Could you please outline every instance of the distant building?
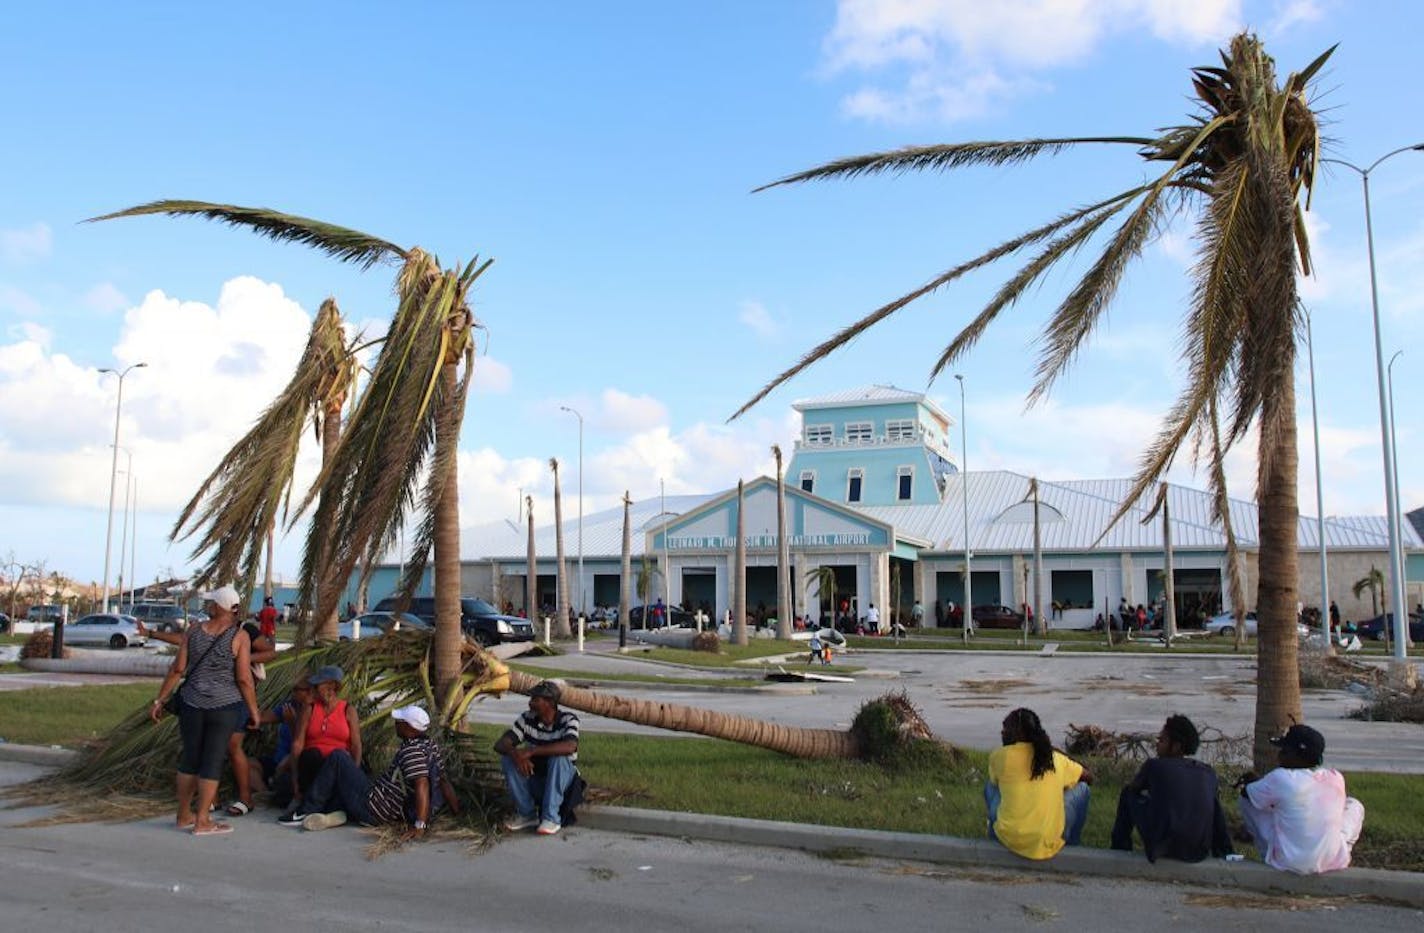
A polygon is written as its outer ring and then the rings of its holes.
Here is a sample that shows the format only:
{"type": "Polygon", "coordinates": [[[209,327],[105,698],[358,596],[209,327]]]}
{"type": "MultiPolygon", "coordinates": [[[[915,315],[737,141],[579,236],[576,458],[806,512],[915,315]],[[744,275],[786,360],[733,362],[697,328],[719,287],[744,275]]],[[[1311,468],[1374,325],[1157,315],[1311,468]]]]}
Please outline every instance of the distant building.
{"type": "MultiPolygon", "coordinates": [[[[832,608],[817,584],[820,568],[832,568],[837,600],[848,599],[860,616],[870,603],[892,609],[921,601],[932,624],[934,604],[962,603],[965,541],[964,494],[967,483],[974,602],[1019,607],[1033,602],[1033,508],[1029,500],[1029,477],[1010,471],[961,472],[949,442],[954,420],[924,395],[881,385],[795,402],[804,422],[785,476],[791,583],[796,614],[828,618],[832,608]]],[[[1114,526],[1106,524],[1132,486],[1130,479],[1039,481],[1039,512],[1046,600],[1064,609],[1052,625],[1086,628],[1120,602],[1150,604],[1165,592],[1161,519],[1143,523],[1151,502],[1136,503],[1114,526]]],[[[678,496],[638,501],[632,508],[634,574],[647,582],[647,601],[662,597],[719,619],[729,606],[736,521],[736,488],[706,495],[678,496]]],[[[1168,486],[1174,554],[1174,594],[1182,621],[1232,608],[1224,585],[1227,569],[1225,534],[1213,521],[1209,494],[1174,484],[1168,486]]],[[[521,609],[525,603],[526,529],[508,521],[463,530],[462,592],[521,609]]],[[[1348,619],[1368,618],[1370,602],[1354,598],[1349,587],[1373,566],[1388,567],[1388,530],[1383,516],[1326,519],[1332,597],[1348,619]]],[[[576,609],[618,605],[623,521],[621,507],[584,516],[584,573],[569,588],[576,609]]],[[[759,476],[745,485],[748,607],[776,606],[776,482],[759,476]]],[[[1259,538],[1256,506],[1232,499],[1231,511],[1249,607],[1254,608],[1259,538]]],[[[1319,601],[1316,521],[1300,517],[1300,600],[1310,606],[1319,601]]],[[[553,604],[555,591],[554,528],[536,528],[538,605],[553,604]]],[[[1412,606],[1424,593],[1424,535],[1411,523],[1405,529],[1412,606]]],[[[394,590],[399,566],[381,566],[372,574],[370,603],[394,590]]],[[[565,521],[566,567],[576,573],[576,520],[565,521]]]]}

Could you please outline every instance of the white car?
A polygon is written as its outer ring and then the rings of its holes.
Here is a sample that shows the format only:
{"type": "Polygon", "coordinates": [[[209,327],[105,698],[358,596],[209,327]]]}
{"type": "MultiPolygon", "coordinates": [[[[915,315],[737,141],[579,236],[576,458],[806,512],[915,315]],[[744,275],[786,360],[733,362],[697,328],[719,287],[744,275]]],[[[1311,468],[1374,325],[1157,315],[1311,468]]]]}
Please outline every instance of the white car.
{"type": "Polygon", "coordinates": [[[133,616],[114,614],[90,614],[66,625],[64,629],[64,642],[68,645],[104,645],[117,650],[136,645],[145,645],[148,639],[138,633],[137,621],[133,616]]]}
{"type": "MultiPolygon", "coordinates": [[[[1227,613],[1217,614],[1204,624],[1203,629],[1206,633],[1228,637],[1234,637],[1236,622],[1234,613],[1227,613]]],[[[1257,613],[1253,611],[1248,611],[1245,618],[1244,633],[1246,637],[1256,637],[1258,633],[1258,626],[1257,613]]],[[[1306,637],[1311,633],[1306,625],[1297,623],[1297,634],[1302,637],[1306,637]]]]}

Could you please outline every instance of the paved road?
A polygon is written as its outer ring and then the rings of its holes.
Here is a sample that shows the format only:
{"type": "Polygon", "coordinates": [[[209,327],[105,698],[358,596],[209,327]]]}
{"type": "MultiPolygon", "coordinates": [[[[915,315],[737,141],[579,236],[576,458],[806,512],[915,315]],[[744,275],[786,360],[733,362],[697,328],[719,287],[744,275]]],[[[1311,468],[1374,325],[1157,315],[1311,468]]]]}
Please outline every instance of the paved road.
{"type": "MultiPolygon", "coordinates": [[[[1055,654],[1041,655],[876,650],[842,655],[848,663],[870,667],[849,685],[818,685],[815,695],[722,694],[663,688],[652,694],[645,690],[629,693],[799,725],[844,729],[862,703],[891,690],[905,689],[938,734],[959,745],[987,749],[997,746],[1001,721],[1010,709],[1023,704],[1039,712],[1051,734],[1060,739],[1070,722],[1155,734],[1167,714],[1185,713],[1200,726],[1213,726],[1231,735],[1249,735],[1253,729],[1255,660],[1221,655],[1180,656],[1055,654]]],[[[1340,768],[1424,773],[1424,729],[1415,724],[1361,722],[1345,718],[1362,700],[1345,690],[1310,690],[1304,696],[1305,719],[1326,735],[1328,762],[1340,768]]],[[[611,654],[597,641],[588,653],[524,661],[566,670],[671,673],[673,669],[611,654]]],[[[481,722],[509,722],[528,701],[512,696],[476,704],[471,716],[481,722]]],[[[637,726],[586,716],[585,728],[609,731],[640,731],[637,726]]]]}
{"type": "MultiPolygon", "coordinates": [[[[372,862],[364,859],[364,835],[350,827],[317,834],[288,829],[255,815],[238,821],[231,836],[199,839],[174,831],[164,818],[129,824],[16,828],[39,811],[0,811],[0,928],[10,930],[217,933],[288,926],[315,931],[417,930],[550,931],[778,931],[1014,929],[1043,925],[1114,933],[1169,923],[1189,929],[1323,931],[1349,926],[1353,933],[1420,928],[1422,911],[1343,901],[1304,903],[1291,899],[1172,886],[958,869],[886,860],[831,861],[797,852],[629,836],[574,827],[555,839],[521,836],[474,856],[458,842],[428,842],[372,862]]],[[[0,785],[40,775],[37,768],[0,762],[0,785]]]]}

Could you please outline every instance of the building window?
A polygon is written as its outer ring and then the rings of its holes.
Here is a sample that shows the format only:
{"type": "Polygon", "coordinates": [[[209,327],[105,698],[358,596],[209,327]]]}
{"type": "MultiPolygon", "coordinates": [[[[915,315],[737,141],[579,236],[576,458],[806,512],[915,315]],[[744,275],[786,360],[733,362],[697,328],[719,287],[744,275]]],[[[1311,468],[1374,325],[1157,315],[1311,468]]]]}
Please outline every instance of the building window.
{"type": "Polygon", "coordinates": [[[810,470],[801,471],[800,478],[800,488],[805,492],[814,494],[815,472],[810,470]]]}
{"type": "Polygon", "coordinates": [[[1052,570],[1050,577],[1050,599],[1063,608],[1078,608],[1091,609],[1096,605],[1093,583],[1093,573],[1089,570],[1052,570]]]}
{"type": "Polygon", "coordinates": [[[915,440],[916,424],[911,418],[902,420],[890,420],[886,422],[886,437],[890,442],[915,440]]]}
{"type": "Polygon", "coordinates": [[[900,466],[897,471],[897,498],[901,501],[909,501],[912,497],[912,493],[913,475],[914,471],[912,466],[900,466]]]}
{"type": "Polygon", "coordinates": [[[864,474],[862,469],[850,469],[848,476],[847,501],[853,503],[861,502],[863,478],[864,474]]]}
{"type": "Polygon", "coordinates": [[[870,443],[873,439],[873,422],[852,422],[845,425],[845,436],[847,441],[851,443],[870,443]]]}
{"type": "Polygon", "coordinates": [[[834,440],[834,430],[831,424],[819,424],[817,425],[806,425],[805,430],[805,440],[808,445],[831,445],[834,440]]]}

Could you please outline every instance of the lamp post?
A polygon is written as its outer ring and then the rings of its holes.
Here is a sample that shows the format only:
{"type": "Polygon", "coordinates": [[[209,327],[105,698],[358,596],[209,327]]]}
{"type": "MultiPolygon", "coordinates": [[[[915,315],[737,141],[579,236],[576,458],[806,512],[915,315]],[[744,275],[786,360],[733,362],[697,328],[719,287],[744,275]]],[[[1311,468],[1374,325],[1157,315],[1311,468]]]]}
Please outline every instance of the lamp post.
{"type": "Polygon", "coordinates": [[[137,519],[138,496],[136,475],[130,474],[132,489],[132,508],[130,522],[130,545],[129,549],[130,571],[130,612],[133,611],[135,599],[134,594],[136,587],[136,579],[137,519]]]}
{"type": "MultiPolygon", "coordinates": [[[[1397,458],[1398,449],[1396,428],[1392,369],[1396,360],[1403,354],[1404,350],[1397,350],[1391,357],[1386,367],[1387,373],[1388,407],[1390,436],[1396,440],[1392,450],[1393,482],[1389,491],[1391,498],[1391,514],[1396,522],[1403,522],[1399,494],[1399,472],[1397,458]]],[[[1392,526],[1391,530],[1401,542],[1400,559],[1396,569],[1399,580],[1406,581],[1405,562],[1402,543],[1402,524],[1392,526]]],[[[1405,602],[1396,604],[1396,616],[1403,613],[1407,627],[1408,617],[1407,597],[1405,602]]]]}
{"type": "Polygon", "coordinates": [[[1313,358],[1313,332],[1311,315],[1306,313],[1308,361],[1310,381],[1316,484],[1317,512],[1317,532],[1319,551],[1321,590],[1321,604],[1320,609],[1324,651],[1328,654],[1333,653],[1329,607],[1330,603],[1326,535],[1324,526],[1323,481],[1321,471],[1321,450],[1317,408],[1316,375],[1313,358]]]}
{"type": "Polygon", "coordinates": [[[961,374],[955,374],[954,378],[958,381],[961,394],[961,432],[962,444],[961,477],[963,515],[965,566],[963,594],[964,604],[962,610],[962,637],[965,642],[969,641],[972,629],[972,577],[971,562],[972,554],[969,535],[967,453],[967,425],[965,385],[964,378],[961,374]]]}
{"type": "Polygon", "coordinates": [[[1396,608],[1394,615],[1395,635],[1393,657],[1398,662],[1407,662],[1407,605],[1404,582],[1399,570],[1402,564],[1399,518],[1393,492],[1395,484],[1394,467],[1394,439],[1389,417],[1386,390],[1386,370],[1382,347],[1375,254],[1372,227],[1369,179],[1370,173],[1382,163],[1396,155],[1410,151],[1424,151],[1424,142],[1399,148],[1385,154],[1364,168],[1340,159],[1325,159],[1321,161],[1343,166],[1359,174],[1362,182],[1367,239],[1373,324],[1385,476],[1386,500],[1388,514],[1390,561],[1392,580],[1392,603],[1396,608]]]}
{"type": "Polygon", "coordinates": [[[131,500],[132,476],[132,458],[131,451],[125,446],[123,450],[127,458],[125,474],[125,495],[122,518],[121,531],[121,547],[118,564],[118,580],[117,609],[121,612],[123,607],[124,595],[123,585],[124,581],[125,567],[127,560],[129,537],[129,512],[131,500]]]}
{"type": "Polygon", "coordinates": [[[578,419],[579,441],[578,476],[578,559],[577,563],[579,584],[578,591],[579,612],[582,616],[586,609],[584,597],[583,536],[583,438],[584,418],[580,412],[570,406],[560,406],[561,410],[572,414],[578,419]]]}
{"type": "Polygon", "coordinates": [[[118,387],[114,428],[113,451],[111,466],[111,480],[110,484],[102,594],[102,608],[104,612],[109,612],[110,578],[110,569],[113,515],[116,487],[120,424],[124,379],[134,369],[147,367],[146,362],[138,362],[120,370],[101,368],[98,372],[118,375],[118,387]]]}

